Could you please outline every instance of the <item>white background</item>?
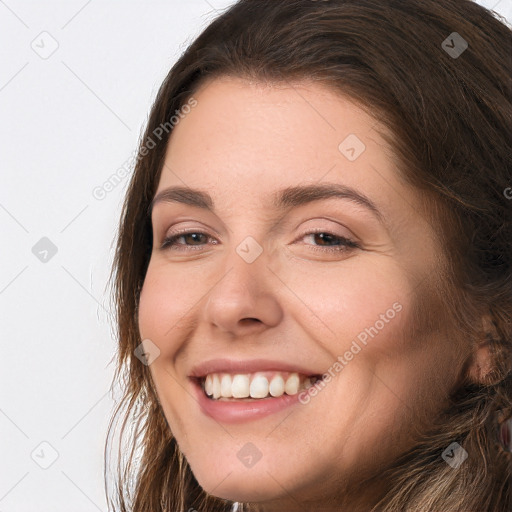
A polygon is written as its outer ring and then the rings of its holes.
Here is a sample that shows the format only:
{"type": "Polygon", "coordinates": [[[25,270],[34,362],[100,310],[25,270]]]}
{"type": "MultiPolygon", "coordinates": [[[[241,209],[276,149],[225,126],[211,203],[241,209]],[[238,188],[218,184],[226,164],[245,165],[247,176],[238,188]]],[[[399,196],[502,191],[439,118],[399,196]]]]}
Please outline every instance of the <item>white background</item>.
{"type": "MultiPolygon", "coordinates": [[[[112,333],[111,306],[106,287],[113,256],[113,244],[127,178],[99,201],[92,193],[129,160],[135,150],[155,94],[173,62],[215,15],[233,1],[221,0],[114,1],[110,0],[26,1],[0,0],[0,218],[1,242],[0,289],[1,324],[0,397],[0,512],[82,512],[107,511],[103,482],[103,452],[106,430],[114,402],[109,391],[114,369],[113,358],[116,346],[112,333]],[[31,249],[46,236],[58,250],[55,255],[38,246],[39,260],[31,249]],[[58,49],[46,58],[53,45],[58,49]]],[[[483,0],[479,2],[512,20],[512,0],[483,0]]]]}

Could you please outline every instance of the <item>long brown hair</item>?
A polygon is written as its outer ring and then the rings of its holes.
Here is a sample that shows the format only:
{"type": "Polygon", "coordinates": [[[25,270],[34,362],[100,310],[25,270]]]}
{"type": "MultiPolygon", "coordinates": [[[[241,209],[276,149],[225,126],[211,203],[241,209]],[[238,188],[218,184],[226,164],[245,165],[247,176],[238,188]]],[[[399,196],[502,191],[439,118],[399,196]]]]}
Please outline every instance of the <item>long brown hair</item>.
{"type": "MultiPolygon", "coordinates": [[[[496,423],[512,415],[512,193],[512,33],[503,20],[470,0],[241,0],[215,19],[195,40],[174,65],[163,82],[152,107],[122,211],[112,276],[119,345],[114,383],[119,383],[123,396],[111,420],[105,451],[107,493],[113,510],[143,512],[230,511],[232,503],[206,494],[196,481],[167,424],[148,369],[133,353],[141,342],[137,320],[139,297],[152,250],[152,229],[148,209],[157,187],[172,126],[169,122],[206,80],[228,75],[266,82],[318,81],[355,100],[393,133],[391,143],[401,178],[424,192],[428,211],[450,265],[446,302],[456,332],[472,345],[482,336],[482,318],[487,318],[486,334],[493,359],[491,372],[478,382],[464,377],[435,428],[418,439],[417,445],[385,471],[393,485],[373,511],[475,511],[504,512],[512,509],[512,456],[498,443],[496,423]],[[452,442],[458,442],[470,456],[455,472],[440,456],[452,442]],[[121,419],[115,475],[108,471],[113,438],[121,419]],[[449,53],[457,37],[458,49],[468,47],[460,54],[449,53]]],[[[259,510],[255,504],[241,504],[239,511],[259,510]]]]}

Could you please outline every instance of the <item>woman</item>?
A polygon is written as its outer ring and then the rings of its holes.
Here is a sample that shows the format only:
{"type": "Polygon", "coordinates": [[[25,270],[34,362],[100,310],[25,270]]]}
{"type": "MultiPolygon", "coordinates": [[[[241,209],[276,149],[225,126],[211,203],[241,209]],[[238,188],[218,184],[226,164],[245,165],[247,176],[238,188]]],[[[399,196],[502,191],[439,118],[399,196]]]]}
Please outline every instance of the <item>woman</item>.
{"type": "Polygon", "coordinates": [[[506,191],[512,186],[511,30],[482,7],[468,0],[241,0],[210,24],[171,69],[154,102],[122,213],[114,270],[119,342],[118,377],[122,376],[125,395],[115,418],[124,410],[124,450],[112,505],[118,510],[155,511],[483,511],[504,512],[512,509],[510,430],[512,411],[512,204],[506,191]]]}

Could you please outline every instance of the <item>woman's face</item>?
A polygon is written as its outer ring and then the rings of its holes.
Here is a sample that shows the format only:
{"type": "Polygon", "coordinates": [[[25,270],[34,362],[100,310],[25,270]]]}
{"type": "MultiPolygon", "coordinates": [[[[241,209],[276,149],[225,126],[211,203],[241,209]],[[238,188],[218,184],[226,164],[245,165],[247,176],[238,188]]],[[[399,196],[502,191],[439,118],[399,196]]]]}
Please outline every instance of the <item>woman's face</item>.
{"type": "Polygon", "coordinates": [[[160,355],[149,365],[166,419],[199,484],[210,494],[231,500],[261,502],[270,510],[306,510],[306,501],[316,510],[341,494],[354,503],[371,499],[372,487],[351,491],[411,446],[413,434],[438,412],[457,380],[465,357],[460,345],[423,318],[441,319],[444,308],[433,300],[432,288],[440,279],[441,252],[432,226],[421,216],[417,193],[400,181],[391,151],[377,131],[377,122],[350,101],[323,86],[305,82],[270,87],[231,77],[208,82],[194,96],[198,104],[181,120],[172,133],[152,212],[154,246],[140,299],[139,320],[141,338],[160,355]],[[174,242],[163,245],[165,239],[175,235],[174,242]],[[316,375],[325,378],[312,386],[316,375]]]}

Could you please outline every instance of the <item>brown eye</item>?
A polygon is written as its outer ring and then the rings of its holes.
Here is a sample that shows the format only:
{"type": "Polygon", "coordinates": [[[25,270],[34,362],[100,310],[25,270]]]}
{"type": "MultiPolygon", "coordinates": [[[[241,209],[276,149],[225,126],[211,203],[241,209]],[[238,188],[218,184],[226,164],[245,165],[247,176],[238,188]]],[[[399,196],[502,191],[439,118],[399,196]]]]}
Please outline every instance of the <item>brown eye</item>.
{"type": "Polygon", "coordinates": [[[336,235],[326,231],[317,231],[304,234],[302,238],[310,237],[318,246],[312,246],[321,250],[330,251],[348,251],[348,250],[361,247],[355,242],[345,237],[336,235]]]}
{"type": "Polygon", "coordinates": [[[181,247],[199,247],[206,241],[210,238],[206,233],[195,231],[187,231],[173,234],[165,238],[160,248],[163,250],[167,249],[180,250],[187,250],[181,247]],[[184,243],[177,243],[178,239],[183,239],[184,243]]]}

